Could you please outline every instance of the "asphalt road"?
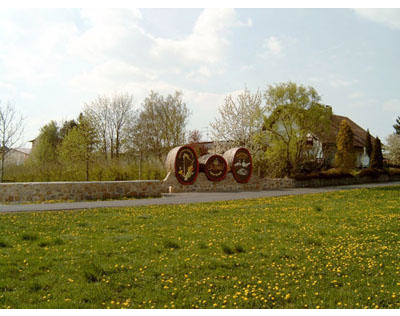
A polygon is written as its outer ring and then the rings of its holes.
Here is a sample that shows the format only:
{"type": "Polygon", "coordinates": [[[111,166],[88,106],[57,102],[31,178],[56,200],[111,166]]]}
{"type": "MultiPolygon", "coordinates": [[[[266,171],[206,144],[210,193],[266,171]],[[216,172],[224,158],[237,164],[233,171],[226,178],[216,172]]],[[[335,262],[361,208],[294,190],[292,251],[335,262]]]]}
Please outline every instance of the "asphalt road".
{"type": "Polygon", "coordinates": [[[30,204],[0,204],[0,212],[46,211],[71,210],[98,208],[112,208],[131,207],[149,205],[180,204],[220,201],[246,199],[291,195],[297,195],[328,192],[343,190],[362,188],[383,187],[387,186],[400,185],[400,182],[391,182],[389,183],[379,183],[355,185],[338,186],[332,187],[308,188],[295,188],[274,190],[262,191],[224,192],[203,192],[181,193],[164,194],[161,198],[138,199],[126,200],[94,201],[74,202],[30,204]]]}

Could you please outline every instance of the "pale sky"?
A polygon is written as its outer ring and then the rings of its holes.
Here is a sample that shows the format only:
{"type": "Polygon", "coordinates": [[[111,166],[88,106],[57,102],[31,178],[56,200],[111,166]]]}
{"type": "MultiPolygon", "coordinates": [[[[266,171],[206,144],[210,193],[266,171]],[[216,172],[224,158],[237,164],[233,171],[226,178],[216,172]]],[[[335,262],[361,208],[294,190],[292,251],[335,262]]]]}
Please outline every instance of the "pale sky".
{"type": "Polygon", "coordinates": [[[165,95],[179,89],[192,112],[188,129],[200,129],[205,137],[205,129],[217,114],[217,110],[228,94],[234,94],[246,87],[252,91],[263,90],[270,84],[290,81],[315,87],[322,98],[322,103],[332,105],[334,113],[347,116],[358,124],[383,140],[392,132],[395,118],[400,115],[400,9],[142,9],[0,9],[0,101],[13,100],[17,109],[26,117],[25,141],[35,138],[42,126],[50,121],[76,118],[86,102],[93,100],[97,95],[115,92],[128,92],[133,94],[138,108],[151,89],[165,95]]]}

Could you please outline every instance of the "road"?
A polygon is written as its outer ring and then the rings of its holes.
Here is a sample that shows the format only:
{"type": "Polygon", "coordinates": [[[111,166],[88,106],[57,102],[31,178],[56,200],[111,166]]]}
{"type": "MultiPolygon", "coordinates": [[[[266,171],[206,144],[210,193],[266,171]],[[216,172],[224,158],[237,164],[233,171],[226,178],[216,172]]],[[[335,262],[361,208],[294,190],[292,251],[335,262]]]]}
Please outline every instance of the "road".
{"type": "Polygon", "coordinates": [[[312,188],[293,188],[274,190],[260,191],[226,192],[202,192],[180,193],[165,194],[160,198],[121,200],[99,201],[68,202],[56,203],[24,204],[0,204],[0,212],[48,211],[71,210],[98,208],[113,208],[130,207],[150,205],[181,204],[233,200],[246,199],[292,195],[298,195],[329,192],[362,188],[368,188],[400,185],[399,180],[398,182],[380,183],[328,187],[312,188]]]}

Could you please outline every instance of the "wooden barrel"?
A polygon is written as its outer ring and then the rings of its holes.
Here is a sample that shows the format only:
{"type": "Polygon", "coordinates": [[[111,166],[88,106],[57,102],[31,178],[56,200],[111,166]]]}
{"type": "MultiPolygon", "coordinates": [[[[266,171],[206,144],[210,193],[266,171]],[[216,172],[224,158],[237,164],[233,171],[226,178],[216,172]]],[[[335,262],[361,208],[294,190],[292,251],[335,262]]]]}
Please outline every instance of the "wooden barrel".
{"type": "Polygon", "coordinates": [[[229,150],[225,152],[223,156],[227,162],[229,171],[231,171],[236,181],[240,183],[246,183],[250,180],[252,173],[253,166],[252,162],[252,158],[250,152],[245,148],[241,147],[237,147],[229,150]]]}
{"type": "Polygon", "coordinates": [[[171,149],[167,156],[165,164],[167,171],[174,172],[177,179],[181,184],[186,185],[190,185],[194,183],[198,175],[199,170],[199,166],[198,159],[196,153],[192,147],[188,145],[180,146],[171,149]]]}
{"type": "Polygon", "coordinates": [[[226,161],[223,156],[216,154],[208,154],[200,157],[199,160],[200,171],[205,173],[208,180],[215,182],[222,181],[225,177],[228,169],[226,161]]]}

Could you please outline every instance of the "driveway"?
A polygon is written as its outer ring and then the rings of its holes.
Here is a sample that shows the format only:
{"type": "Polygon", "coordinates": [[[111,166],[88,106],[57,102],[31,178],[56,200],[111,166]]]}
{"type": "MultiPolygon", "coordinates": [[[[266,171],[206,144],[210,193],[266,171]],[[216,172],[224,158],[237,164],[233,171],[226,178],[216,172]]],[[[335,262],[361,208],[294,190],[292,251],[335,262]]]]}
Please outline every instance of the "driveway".
{"type": "Polygon", "coordinates": [[[261,191],[225,192],[202,192],[180,193],[165,194],[160,198],[121,200],[99,201],[70,202],[60,203],[22,204],[10,204],[8,205],[0,204],[0,212],[44,211],[71,210],[98,208],[113,208],[130,207],[150,205],[183,204],[232,200],[247,199],[292,195],[298,195],[346,190],[361,188],[370,188],[400,185],[400,182],[390,182],[388,183],[378,183],[329,187],[311,188],[292,188],[275,190],[261,191]]]}

